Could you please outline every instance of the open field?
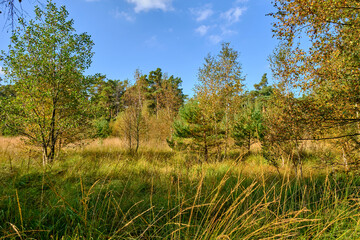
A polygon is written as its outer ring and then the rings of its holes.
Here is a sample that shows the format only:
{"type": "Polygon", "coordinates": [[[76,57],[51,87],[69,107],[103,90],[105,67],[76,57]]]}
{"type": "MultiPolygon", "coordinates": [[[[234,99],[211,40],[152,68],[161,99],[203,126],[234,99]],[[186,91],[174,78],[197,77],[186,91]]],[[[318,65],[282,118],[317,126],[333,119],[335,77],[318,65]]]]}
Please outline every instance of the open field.
{"type": "Polygon", "coordinates": [[[171,151],[165,145],[154,148],[149,145],[141,149],[138,154],[131,154],[125,150],[122,142],[115,139],[93,142],[81,148],[67,149],[59,155],[57,161],[45,169],[41,165],[41,159],[29,150],[24,150],[18,138],[0,138],[0,239],[358,239],[360,235],[360,176],[342,173],[330,173],[329,169],[321,168],[313,158],[305,163],[303,179],[296,178],[290,167],[286,166],[280,168],[280,176],[275,168],[267,164],[262,157],[255,153],[240,161],[229,160],[215,163],[202,163],[193,161],[191,157],[171,151]]]}
{"type": "Polygon", "coordinates": [[[0,240],[133,239],[209,240],[304,239],[360,239],[360,1],[282,0],[174,1],[170,0],[84,1],[38,0],[34,1],[0,0],[0,15],[4,21],[0,44],[0,240]]]}

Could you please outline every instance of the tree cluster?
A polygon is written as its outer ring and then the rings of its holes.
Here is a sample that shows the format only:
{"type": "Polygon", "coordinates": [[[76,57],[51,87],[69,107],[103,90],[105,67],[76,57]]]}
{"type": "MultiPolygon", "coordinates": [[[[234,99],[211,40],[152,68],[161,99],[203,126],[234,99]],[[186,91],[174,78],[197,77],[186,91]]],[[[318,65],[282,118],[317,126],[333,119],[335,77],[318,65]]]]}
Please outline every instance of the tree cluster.
{"type": "Polygon", "coordinates": [[[172,135],[168,142],[170,146],[176,149],[185,149],[199,153],[204,161],[208,161],[212,159],[220,160],[227,157],[230,149],[239,147],[246,148],[249,153],[252,144],[263,139],[265,132],[265,127],[263,121],[267,103],[272,94],[272,87],[268,86],[267,76],[265,73],[259,84],[254,85],[255,90],[251,91],[245,91],[243,83],[245,79],[242,75],[242,69],[239,60],[239,53],[231,47],[229,43],[223,43],[221,52],[216,56],[209,56],[205,58],[205,62],[203,66],[199,71],[199,79],[198,84],[195,89],[195,96],[186,104],[180,110],[178,119],[174,123],[174,130],[172,135]]]}
{"type": "Polygon", "coordinates": [[[50,0],[45,10],[36,7],[36,18],[27,23],[20,18],[18,29],[14,30],[9,51],[1,53],[7,85],[0,85],[0,113],[2,134],[25,136],[28,142],[42,149],[44,164],[54,161],[55,153],[64,145],[86,138],[104,138],[112,135],[124,138],[130,150],[136,152],[144,141],[167,142],[173,149],[196,154],[202,161],[221,160],[229,157],[234,149],[242,149],[244,153],[249,153],[254,142],[261,145],[261,152],[265,158],[276,166],[280,163],[291,162],[297,172],[301,174],[303,154],[306,141],[326,141],[342,151],[343,166],[347,169],[358,168],[360,155],[360,119],[359,115],[360,97],[360,22],[359,15],[360,3],[356,1],[286,0],[273,0],[276,12],[269,14],[275,19],[273,27],[274,34],[281,42],[269,59],[276,85],[269,85],[266,73],[251,91],[245,89],[245,79],[239,59],[239,52],[233,49],[229,43],[223,43],[221,51],[216,56],[208,55],[198,73],[198,82],[194,90],[194,96],[187,101],[181,89],[182,78],[167,75],[159,68],[146,74],[136,71],[133,82],[107,79],[105,75],[84,76],[84,72],[91,64],[93,42],[87,34],[76,34],[72,20],[67,20],[68,14],[64,7],[58,8],[50,0]]]}
{"type": "Polygon", "coordinates": [[[159,68],[144,76],[137,71],[134,84],[125,81],[106,79],[106,76],[99,74],[92,76],[87,76],[83,73],[90,65],[93,54],[92,49],[93,43],[89,35],[76,33],[73,27],[73,20],[68,20],[68,13],[64,7],[59,8],[50,0],[45,9],[35,7],[36,18],[27,22],[23,19],[19,19],[19,25],[13,33],[9,50],[1,52],[0,59],[3,63],[6,83],[0,86],[0,101],[1,135],[18,135],[23,136],[26,142],[42,150],[44,165],[54,161],[56,155],[63,146],[77,142],[82,139],[97,137],[104,138],[114,132],[112,128],[116,123],[123,122],[120,134],[128,139],[130,149],[136,141],[136,151],[139,146],[141,137],[151,130],[151,124],[155,121],[167,122],[168,126],[165,134],[169,133],[172,120],[183,103],[185,98],[181,88],[182,81],[179,77],[168,76],[159,68]]]}

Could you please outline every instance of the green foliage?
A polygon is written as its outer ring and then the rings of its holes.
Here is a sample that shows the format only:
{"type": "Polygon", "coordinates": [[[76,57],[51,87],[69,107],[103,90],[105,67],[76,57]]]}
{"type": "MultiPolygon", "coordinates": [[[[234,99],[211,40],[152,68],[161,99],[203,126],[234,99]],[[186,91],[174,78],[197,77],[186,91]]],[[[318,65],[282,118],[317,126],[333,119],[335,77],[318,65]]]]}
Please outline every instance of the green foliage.
{"type": "Polygon", "coordinates": [[[88,98],[88,94],[93,81],[92,77],[84,77],[83,72],[91,65],[92,49],[93,43],[88,35],[84,33],[79,35],[75,33],[73,26],[73,20],[67,20],[68,14],[64,6],[58,8],[52,1],[48,1],[45,11],[36,6],[34,19],[27,23],[22,19],[19,20],[20,27],[15,30],[12,37],[9,52],[2,51],[0,58],[4,64],[4,71],[6,79],[12,83],[16,96],[6,101],[2,109],[5,113],[5,120],[13,130],[22,125],[19,133],[27,138],[28,142],[43,149],[44,163],[53,161],[58,144],[61,140],[63,145],[78,140],[84,136],[90,123],[91,113],[88,98]]]}
{"type": "MultiPolygon", "coordinates": [[[[216,147],[220,146],[220,143],[224,137],[225,131],[221,129],[216,129],[216,126],[211,123],[207,121],[200,108],[199,103],[195,100],[191,100],[181,108],[179,112],[179,118],[174,122],[173,127],[173,133],[171,139],[168,140],[169,146],[175,149],[183,150],[187,148],[193,151],[199,152],[204,158],[207,162],[209,155],[214,153],[218,153],[216,147]]],[[[217,126],[220,126],[220,122],[222,121],[224,113],[220,112],[216,114],[216,120],[217,126]]]]}
{"type": "Polygon", "coordinates": [[[161,109],[166,109],[172,119],[177,113],[179,109],[183,104],[186,97],[183,93],[181,87],[182,82],[181,78],[172,76],[168,77],[166,73],[165,75],[159,67],[155,71],[151,71],[148,75],[142,75],[143,83],[143,90],[146,96],[149,111],[157,116],[161,109]]]}
{"type": "Polygon", "coordinates": [[[262,108],[257,104],[248,103],[248,104],[244,106],[243,111],[236,116],[235,122],[232,133],[232,137],[234,138],[236,145],[241,146],[246,146],[249,151],[252,143],[256,140],[262,141],[265,133],[265,125],[264,127],[262,108]]]}
{"type": "Polygon", "coordinates": [[[106,137],[110,136],[111,132],[110,125],[109,126],[109,121],[103,118],[98,118],[100,119],[96,119],[94,122],[96,132],[95,137],[102,138],[106,138],[106,137]]]}
{"type": "MultiPolygon", "coordinates": [[[[8,122],[12,120],[6,117],[5,107],[8,102],[10,102],[16,97],[16,93],[14,89],[14,86],[10,85],[0,85],[0,135],[7,136],[16,136],[20,130],[21,126],[18,126],[14,128],[9,127],[8,125],[14,125],[10,123],[8,122]]],[[[1,77],[0,79],[0,84],[1,82],[1,77]]]]}
{"type": "Polygon", "coordinates": [[[91,89],[91,104],[95,113],[95,118],[105,118],[109,122],[116,119],[117,115],[124,110],[123,101],[123,97],[128,85],[128,81],[124,81],[107,79],[104,75],[98,74],[94,76],[95,82],[91,89]]]}
{"type": "Polygon", "coordinates": [[[199,137],[195,130],[191,132],[195,139],[201,139],[203,152],[205,160],[207,162],[210,152],[215,152],[219,161],[224,151],[226,157],[227,154],[233,120],[243,91],[243,81],[241,64],[238,62],[239,53],[231,47],[229,43],[224,43],[219,54],[215,56],[210,55],[206,57],[203,67],[199,69],[198,79],[198,83],[195,88],[195,98],[198,110],[190,113],[195,116],[190,117],[185,116],[184,121],[192,120],[192,118],[196,119],[195,126],[198,125],[201,132],[199,137]]]}
{"type": "Polygon", "coordinates": [[[267,74],[264,74],[259,84],[254,85],[255,90],[243,94],[242,99],[242,103],[237,114],[236,114],[232,131],[232,136],[235,140],[235,144],[239,146],[246,146],[249,152],[250,150],[251,144],[257,141],[263,142],[266,131],[266,126],[264,114],[268,111],[267,107],[268,108],[270,104],[270,100],[273,95],[273,90],[272,86],[268,86],[267,74]]]}
{"type": "Polygon", "coordinates": [[[92,111],[94,115],[94,119],[93,124],[96,132],[94,137],[106,138],[110,135],[112,131],[110,127],[110,123],[115,120],[122,111],[124,111],[124,96],[128,86],[128,81],[124,81],[107,79],[104,75],[97,74],[93,76],[94,80],[94,84],[91,86],[90,93],[90,100],[92,111]]]}
{"type": "Polygon", "coordinates": [[[199,69],[198,79],[198,83],[195,88],[195,98],[198,100],[204,115],[211,120],[211,117],[217,115],[214,113],[224,110],[226,115],[230,115],[233,112],[238,100],[243,92],[243,82],[245,79],[242,75],[242,67],[238,60],[239,56],[239,52],[230,47],[230,43],[224,43],[219,54],[215,56],[210,55],[205,58],[205,62],[202,68],[199,69]]]}
{"type": "Polygon", "coordinates": [[[140,147],[140,143],[143,139],[147,131],[147,125],[145,117],[147,109],[146,101],[146,90],[145,92],[146,81],[145,76],[141,75],[138,69],[135,73],[135,78],[136,82],[131,86],[128,87],[123,99],[125,108],[124,112],[118,115],[117,122],[119,123],[121,135],[127,140],[128,146],[131,151],[134,149],[136,153],[140,147]]]}
{"type": "Polygon", "coordinates": [[[257,84],[254,85],[255,90],[250,93],[255,99],[256,97],[258,101],[266,101],[273,93],[273,87],[268,85],[268,80],[266,72],[262,77],[261,81],[257,84]]]}

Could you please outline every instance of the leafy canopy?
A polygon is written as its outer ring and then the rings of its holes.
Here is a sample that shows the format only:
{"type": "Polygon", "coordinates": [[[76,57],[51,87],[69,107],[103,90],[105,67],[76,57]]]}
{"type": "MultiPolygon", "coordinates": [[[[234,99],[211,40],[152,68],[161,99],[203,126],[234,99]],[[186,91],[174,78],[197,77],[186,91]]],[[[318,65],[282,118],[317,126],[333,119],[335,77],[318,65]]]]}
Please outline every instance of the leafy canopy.
{"type": "Polygon", "coordinates": [[[20,134],[26,136],[30,143],[42,148],[45,160],[53,160],[57,144],[60,140],[64,144],[77,140],[85,131],[90,116],[88,104],[88,91],[94,78],[84,76],[84,70],[90,66],[93,54],[92,50],[93,42],[86,33],[76,35],[72,20],[68,20],[68,13],[64,6],[59,8],[49,0],[45,10],[36,7],[35,11],[36,17],[27,24],[23,19],[19,19],[19,26],[14,32],[11,38],[11,44],[8,52],[2,51],[0,59],[5,63],[3,69],[6,79],[13,85],[16,96],[3,102],[5,115],[5,119],[10,127],[20,126],[20,134]]]}

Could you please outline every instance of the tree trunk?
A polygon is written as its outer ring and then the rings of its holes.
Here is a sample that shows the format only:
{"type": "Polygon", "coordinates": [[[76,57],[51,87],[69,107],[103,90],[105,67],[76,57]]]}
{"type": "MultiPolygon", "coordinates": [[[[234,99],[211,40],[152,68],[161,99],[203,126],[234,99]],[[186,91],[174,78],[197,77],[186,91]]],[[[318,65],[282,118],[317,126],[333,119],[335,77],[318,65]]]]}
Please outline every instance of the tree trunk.
{"type": "Polygon", "coordinates": [[[47,166],[46,165],[53,162],[55,158],[55,151],[56,147],[55,144],[53,144],[49,146],[43,146],[43,155],[42,159],[43,157],[42,163],[43,161],[43,166],[47,166]]]}
{"type": "Polygon", "coordinates": [[[129,148],[131,151],[132,147],[132,140],[131,131],[131,127],[128,132],[128,138],[129,148]]]}
{"type": "Polygon", "coordinates": [[[225,145],[224,154],[224,158],[227,158],[228,143],[229,135],[229,125],[228,120],[229,122],[228,117],[228,104],[226,104],[225,122],[225,126],[226,130],[225,135],[226,135],[225,138],[225,142],[226,140],[225,145]]]}
{"type": "Polygon", "coordinates": [[[125,118],[127,121],[127,123],[124,123],[128,126],[125,126],[125,129],[127,129],[127,135],[129,147],[130,152],[132,149],[132,133],[133,129],[132,118],[132,113],[133,112],[129,111],[129,116],[125,117],[125,118]]]}
{"type": "MultiPolygon", "coordinates": [[[[357,132],[360,133],[360,122],[359,117],[358,104],[357,103],[355,104],[356,110],[356,117],[358,122],[357,123],[357,132]]],[[[358,139],[360,139],[360,136],[358,136],[358,139]]]]}
{"type": "Polygon", "coordinates": [[[140,135],[138,130],[137,130],[136,145],[135,153],[136,152],[137,154],[139,146],[140,142],[140,135]]]}
{"type": "Polygon", "coordinates": [[[50,147],[50,151],[48,159],[48,163],[50,163],[54,162],[55,157],[56,143],[57,142],[53,142],[50,147]]]}
{"type": "Polygon", "coordinates": [[[55,100],[53,104],[52,119],[51,117],[50,132],[50,151],[48,154],[47,159],[48,163],[49,163],[53,162],[55,157],[56,141],[55,131],[56,123],[56,106],[55,108],[56,103],[55,100]]]}
{"type": "Polygon", "coordinates": [[[204,156],[205,162],[208,162],[208,148],[207,141],[206,132],[204,132],[204,156]]]}
{"type": "Polygon", "coordinates": [[[140,143],[140,135],[142,115],[141,114],[141,109],[138,109],[139,113],[135,113],[137,114],[136,125],[136,147],[135,152],[137,153],[140,143]]]}
{"type": "Polygon", "coordinates": [[[48,162],[48,161],[47,146],[43,146],[43,156],[42,160],[43,166],[46,166],[48,162]]]}

